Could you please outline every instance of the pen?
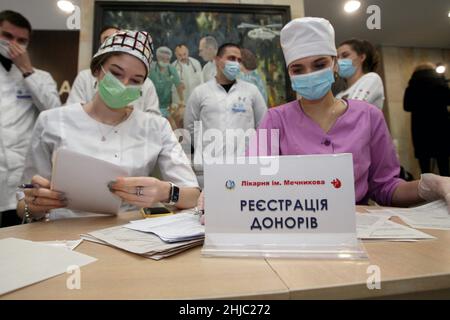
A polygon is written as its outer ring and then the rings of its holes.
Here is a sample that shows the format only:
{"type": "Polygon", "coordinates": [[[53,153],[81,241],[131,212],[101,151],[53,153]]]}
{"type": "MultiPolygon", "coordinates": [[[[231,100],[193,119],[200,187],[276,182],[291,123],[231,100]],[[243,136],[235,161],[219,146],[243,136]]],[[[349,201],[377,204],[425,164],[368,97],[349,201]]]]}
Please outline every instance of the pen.
{"type": "Polygon", "coordinates": [[[23,189],[28,189],[37,188],[40,186],[33,184],[22,184],[18,186],[18,188],[23,189]]]}

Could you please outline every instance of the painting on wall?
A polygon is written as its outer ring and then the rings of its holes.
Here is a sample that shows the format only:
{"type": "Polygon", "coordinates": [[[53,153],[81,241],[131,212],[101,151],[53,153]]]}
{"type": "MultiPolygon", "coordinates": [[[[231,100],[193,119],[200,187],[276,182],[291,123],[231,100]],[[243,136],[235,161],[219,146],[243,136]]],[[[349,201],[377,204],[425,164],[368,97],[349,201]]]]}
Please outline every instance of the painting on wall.
{"type": "MultiPolygon", "coordinates": [[[[280,43],[280,30],[290,19],[290,8],[285,6],[218,4],[137,2],[97,1],[95,5],[94,50],[98,48],[99,44],[96,40],[103,26],[114,25],[124,29],[149,31],[153,39],[155,49],[161,46],[168,46],[173,52],[177,45],[184,44],[188,47],[190,56],[200,61],[202,66],[206,63],[199,55],[199,42],[202,37],[213,36],[217,41],[219,45],[228,42],[236,43],[254,53],[257,59],[257,70],[260,74],[265,84],[269,107],[277,106],[295,98],[290,88],[283,55],[280,43]]],[[[176,58],[174,54],[172,61],[176,58]]]]}

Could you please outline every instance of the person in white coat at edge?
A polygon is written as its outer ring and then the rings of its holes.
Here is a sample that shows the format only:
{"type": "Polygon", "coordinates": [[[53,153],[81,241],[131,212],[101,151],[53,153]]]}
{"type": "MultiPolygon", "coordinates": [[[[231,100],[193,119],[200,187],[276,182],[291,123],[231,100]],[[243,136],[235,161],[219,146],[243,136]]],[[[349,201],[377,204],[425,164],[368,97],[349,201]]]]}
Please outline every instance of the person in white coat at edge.
{"type": "Polygon", "coordinates": [[[341,99],[341,98],[359,100],[365,101],[383,110],[383,107],[385,98],[383,82],[380,76],[375,72],[379,63],[379,57],[377,51],[371,43],[365,40],[351,39],[341,43],[338,49],[339,76],[345,80],[347,88],[336,95],[336,98],[341,99]]]}
{"type": "MultiPolygon", "coordinates": [[[[91,101],[95,94],[98,88],[98,84],[95,77],[92,74],[90,69],[86,69],[79,72],[75,79],[71,90],[65,105],[70,105],[76,103],[85,103],[91,101]]],[[[153,83],[150,79],[146,79],[142,87],[142,96],[131,104],[139,110],[152,113],[157,115],[161,115],[159,108],[159,102],[155,87],[153,83]]],[[[108,26],[103,27],[100,34],[100,44],[102,44],[107,38],[120,30],[120,29],[114,26],[108,26]]]]}
{"type": "Polygon", "coordinates": [[[128,171],[130,177],[119,177],[105,187],[124,201],[121,211],[134,210],[138,207],[149,207],[159,202],[168,203],[181,209],[194,207],[200,193],[197,181],[189,162],[173,132],[167,119],[131,107],[131,103],[139,97],[142,85],[147,77],[153,54],[152,39],[146,31],[121,31],[106,39],[91,61],[91,71],[98,81],[99,89],[92,100],[83,105],[79,103],[42,113],[36,123],[26,161],[22,182],[34,185],[34,189],[24,189],[16,211],[25,223],[41,219],[48,213],[48,220],[91,216],[96,214],[69,210],[63,194],[50,190],[50,183],[52,168],[52,155],[61,147],[98,158],[120,166],[128,171]],[[156,165],[159,166],[164,181],[149,176],[156,165]]]}
{"type": "Polygon", "coordinates": [[[1,227],[11,226],[20,223],[16,214],[16,200],[15,193],[23,171],[25,156],[31,137],[31,133],[39,113],[44,110],[59,107],[61,104],[56,84],[51,75],[47,72],[34,68],[29,56],[27,49],[32,31],[31,23],[18,12],[7,10],[0,12],[0,213],[1,227]]]}

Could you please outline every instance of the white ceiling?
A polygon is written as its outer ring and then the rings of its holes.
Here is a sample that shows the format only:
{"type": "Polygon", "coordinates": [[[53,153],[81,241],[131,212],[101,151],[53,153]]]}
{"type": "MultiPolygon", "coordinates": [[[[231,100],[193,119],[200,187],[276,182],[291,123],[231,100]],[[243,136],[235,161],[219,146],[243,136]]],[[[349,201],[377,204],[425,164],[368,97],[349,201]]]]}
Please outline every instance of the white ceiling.
{"type": "Polygon", "coordinates": [[[329,20],[335,28],[337,45],[346,39],[355,37],[368,40],[377,45],[409,47],[421,47],[450,48],[450,19],[448,15],[450,8],[450,0],[359,0],[362,4],[358,11],[350,15],[344,12],[343,8],[346,0],[304,0],[305,8],[305,15],[323,17],[329,20]],[[365,11],[369,5],[378,5],[381,10],[381,30],[369,30],[366,26],[366,21],[369,16],[365,11]]]}
{"type": "MultiPolygon", "coordinates": [[[[56,5],[57,0],[0,0],[0,11],[5,10],[11,10],[19,12],[29,20],[34,30],[67,30],[66,22],[69,15],[62,12],[56,5]]],[[[73,4],[79,5],[80,0],[72,0],[73,4]]]]}

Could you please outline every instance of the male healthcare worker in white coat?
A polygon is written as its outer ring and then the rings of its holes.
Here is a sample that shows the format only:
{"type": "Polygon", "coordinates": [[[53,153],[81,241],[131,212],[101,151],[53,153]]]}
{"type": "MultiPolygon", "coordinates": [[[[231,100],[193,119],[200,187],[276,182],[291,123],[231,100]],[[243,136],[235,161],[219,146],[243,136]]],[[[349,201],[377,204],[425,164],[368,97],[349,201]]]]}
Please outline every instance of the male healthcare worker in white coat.
{"type": "MultiPolygon", "coordinates": [[[[189,56],[189,50],[185,44],[181,44],[176,46],[175,51],[176,60],[172,64],[178,72],[181,81],[184,85],[184,89],[183,93],[184,97],[184,102],[188,100],[192,92],[198,85],[202,84],[203,80],[202,69],[200,62],[196,59],[189,56]]],[[[178,103],[179,101],[178,93],[173,89],[172,100],[173,103],[178,103]]]]}
{"type": "MultiPolygon", "coordinates": [[[[90,68],[82,70],[77,76],[72,86],[71,91],[67,100],[66,105],[70,105],[76,103],[86,103],[92,100],[97,90],[97,83],[96,79],[92,74],[90,68]]],[[[142,96],[137,100],[132,103],[133,107],[145,112],[149,112],[156,115],[161,115],[159,108],[159,102],[155,87],[151,80],[147,78],[142,87],[142,96]]],[[[107,38],[121,30],[114,26],[104,26],[100,33],[100,44],[102,44],[107,38]]]]}
{"type": "Polygon", "coordinates": [[[203,75],[203,82],[207,82],[212,79],[216,76],[216,71],[215,58],[217,54],[218,50],[218,45],[217,41],[214,37],[210,36],[206,36],[201,39],[199,43],[199,56],[206,62],[207,62],[204,66],[202,71],[203,75]]]}
{"type": "Polygon", "coordinates": [[[41,111],[61,106],[56,83],[49,73],[34,68],[27,51],[32,29],[28,20],[17,12],[7,10],[0,12],[0,208],[1,226],[4,227],[18,224],[21,222],[16,214],[16,191],[22,175],[26,153],[31,138],[31,134],[36,120],[41,111]]]}
{"type": "Polygon", "coordinates": [[[237,44],[227,43],[219,47],[215,62],[218,70],[215,78],[197,87],[193,92],[187,103],[184,118],[184,128],[188,130],[191,136],[191,142],[194,146],[194,168],[199,184],[203,189],[203,162],[215,159],[221,159],[225,161],[225,157],[245,156],[245,145],[229,144],[230,140],[241,142],[250,135],[248,130],[257,128],[267,109],[267,104],[256,86],[245,81],[236,78],[240,71],[241,53],[240,48],[237,44]],[[230,129],[237,137],[227,141],[225,134],[231,134],[230,129]],[[219,139],[209,138],[211,135],[215,136],[220,133],[219,139]]]}

